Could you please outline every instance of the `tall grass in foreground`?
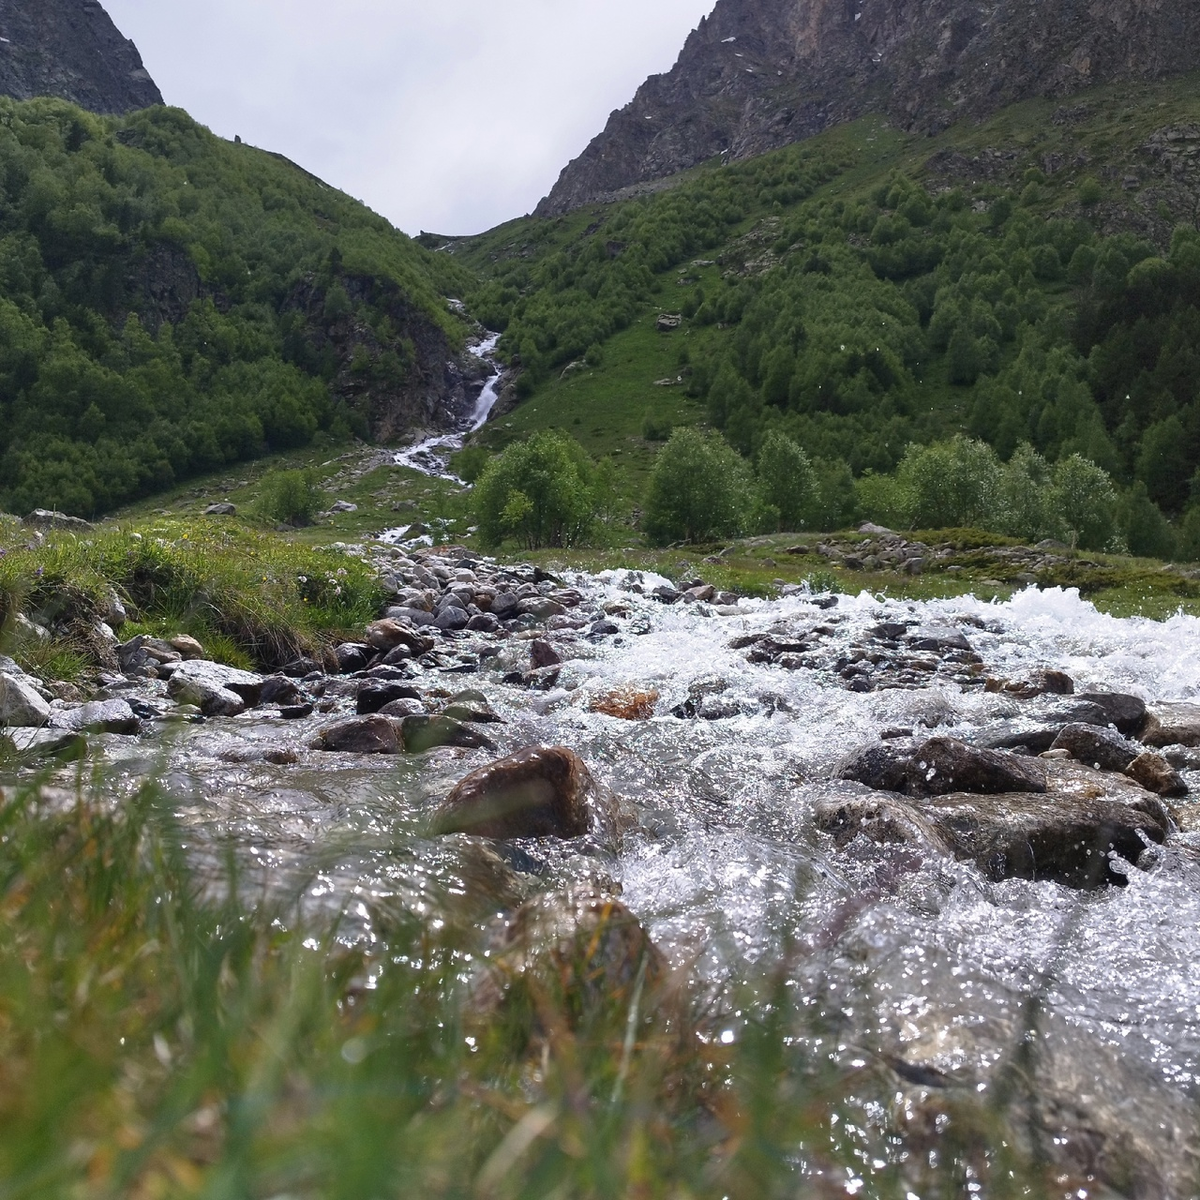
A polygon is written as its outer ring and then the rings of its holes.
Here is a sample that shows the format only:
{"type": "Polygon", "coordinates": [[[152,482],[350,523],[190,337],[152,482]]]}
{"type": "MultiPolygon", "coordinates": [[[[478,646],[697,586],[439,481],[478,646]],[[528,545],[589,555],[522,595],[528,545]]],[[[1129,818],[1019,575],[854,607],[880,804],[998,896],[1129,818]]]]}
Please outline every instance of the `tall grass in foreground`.
{"type": "Polygon", "coordinates": [[[807,1196],[1062,1196],[1079,1182],[1036,1171],[1012,1149],[1005,1119],[973,1097],[944,1092],[902,1113],[893,1081],[877,1065],[814,1063],[795,1036],[799,1017],[784,973],[759,996],[732,1044],[698,1011],[680,1018],[686,989],[654,1006],[637,991],[581,1015],[575,997],[532,984],[524,1006],[481,1017],[467,985],[481,949],[478,930],[427,921],[382,905],[370,915],[376,942],[355,948],[338,941],[338,921],[304,916],[294,898],[247,902],[231,855],[216,877],[190,866],[168,804],[152,785],[115,812],[85,788],[65,793],[34,782],[5,792],[0,808],[0,1199],[193,1197],[276,1200],[468,1197],[761,1198],[807,1196]]]}

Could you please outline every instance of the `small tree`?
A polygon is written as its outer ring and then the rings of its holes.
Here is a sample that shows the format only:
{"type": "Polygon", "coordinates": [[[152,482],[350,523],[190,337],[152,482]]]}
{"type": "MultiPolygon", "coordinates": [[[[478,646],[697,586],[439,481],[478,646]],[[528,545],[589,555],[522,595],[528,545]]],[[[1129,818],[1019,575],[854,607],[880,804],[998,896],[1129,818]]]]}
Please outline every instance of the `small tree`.
{"type": "Polygon", "coordinates": [[[526,441],[511,444],[503,453],[487,462],[473,493],[481,543],[493,548],[511,537],[526,549],[576,544],[586,536],[594,516],[593,469],[584,449],[568,435],[554,431],[540,431],[526,441]]]}
{"type": "Polygon", "coordinates": [[[677,541],[704,541],[736,534],[744,528],[753,494],[752,481],[748,465],[718,434],[701,432],[693,428],[681,428],[674,432],[656,460],[645,503],[644,529],[651,541],[661,544],[677,541]]]}
{"type": "Polygon", "coordinates": [[[776,510],[778,529],[799,530],[810,524],[817,497],[818,485],[813,465],[798,444],[777,430],[772,430],[767,434],[760,451],[757,472],[761,499],[764,506],[776,510]]]}
{"type": "Polygon", "coordinates": [[[256,508],[260,514],[270,520],[297,527],[311,524],[316,514],[324,505],[326,497],[311,473],[299,470],[271,471],[263,477],[256,508]]]}
{"type": "Polygon", "coordinates": [[[994,451],[987,444],[960,436],[925,447],[909,446],[897,472],[902,495],[907,494],[913,507],[908,517],[912,527],[930,529],[967,525],[986,527],[995,524],[998,504],[1000,466],[994,451]]]}
{"type": "Polygon", "coordinates": [[[1117,497],[1108,473],[1092,462],[1075,453],[1055,465],[1051,493],[1053,510],[1062,538],[1083,549],[1102,550],[1112,542],[1117,532],[1116,517],[1117,497]]]}

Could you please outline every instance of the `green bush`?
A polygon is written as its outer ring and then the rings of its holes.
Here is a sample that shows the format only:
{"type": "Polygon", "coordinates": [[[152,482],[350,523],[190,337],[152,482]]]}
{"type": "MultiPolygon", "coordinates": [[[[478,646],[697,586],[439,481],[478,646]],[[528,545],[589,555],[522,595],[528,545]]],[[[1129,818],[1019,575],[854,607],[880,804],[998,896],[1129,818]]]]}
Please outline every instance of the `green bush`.
{"type": "Polygon", "coordinates": [[[718,434],[701,432],[693,428],[682,428],[675,431],[657,458],[652,474],[645,503],[644,530],[651,542],[662,544],[678,541],[695,542],[736,535],[745,528],[753,498],[753,486],[748,465],[718,434]]]}
{"type": "Polygon", "coordinates": [[[578,544],[585,539],[594,518],[593,467],[581,445],[571,437],[555,431],[540,431],[526,441],[513,443],[501,454],[489,461],[479,478],[474,495],[480,542],[487,547],[497,547],[510,538],[526,549],[578,544]]]}
{"type": "Polygon", "coordinates": [[[272,521],[298,527],[312,524],[316,514],[325,506],[326,496],[310,473],[298,470],[268,472],[263,478],[256,508],[260,515],[272,521]]]}

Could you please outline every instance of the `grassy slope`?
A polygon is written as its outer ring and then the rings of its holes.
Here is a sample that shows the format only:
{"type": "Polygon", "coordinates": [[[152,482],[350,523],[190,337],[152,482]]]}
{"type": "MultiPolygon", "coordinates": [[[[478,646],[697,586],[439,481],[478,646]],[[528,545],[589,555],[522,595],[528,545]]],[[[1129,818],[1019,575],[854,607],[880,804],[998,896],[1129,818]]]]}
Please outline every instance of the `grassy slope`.
{"type": "MultiPolygon", "coordinates": [[[[1097,176],[1105,189],[1102,201],[1087,212],[1104,233],[1131,227],[1161,243],[1168,239],[1175,222],[1195,219],[1178,195],[1158,196],[1152,183],[1127,190],[1123,181],[1130,172],[1147,173],[1138,152],[1152,133],[1166,126],[1200,121],[1200,74],[1156,84],[1113,85],[1063,101],[1036,99],[1011,107],[982,124],[962,123],[933,138],[906,136],[872,118],[835,129],[803,145],[805,151],[852,158],[854,164],[818,190],[813,199],[861,200],[896,171],[937,190],[953,184],[984,198],[1003,186],[1020,190],[1025,171],[1056,160],[1064,165],[1046,181],[1031,210],[1043,216],[1079,216],[1077,185],[1084,177],[1097,176]]],[[[556,427],[568,430],[596,457],[619,451],[628,467],[628,491],[636,494],[657,449],[641,436],[644,416],[678,424],[699,421],[703,413],[671,390],[655,388],[652,381],[677,373],[680,347],[693,351],[730,332],[689,326],[670,336],[652,332],[659,312],[677,312],[697,285],[679,283],[684,268],[662,271],[635,324],[606,342],[602,366],[559,379],[556,373],[513,412],[479,438],[494,449],[539,428],[556,427]]],[[[518,263],[530,264],[580,244],[619,211],[619,205],[590,207],[559,219],[525,218],[454,246],[456,256],[479,271],[498,275],[518,263]]],[[[914,404],[929,427],[962,421],[974,390],[945,383],[941,355],[926,364],[914,404]]],[[[768,244],[773,230],[811,201],[780,209],[747,197],[752,210],[706,258],[740,257],[739,243],[758,235],[768,244]]],[[[1067,312],[1071,291],[1062,283],[1045,285],[1052,311],[1067,312]]],[[[723,268],[686,269],[687,278],[714,283],[723,268]]],[[[731,169],[717,166],[684,173],[674,184],[682,190],[707,170],[731,169]]],[[[772,156],[787,160],[800,151],[788,147],[772,156]]]]}

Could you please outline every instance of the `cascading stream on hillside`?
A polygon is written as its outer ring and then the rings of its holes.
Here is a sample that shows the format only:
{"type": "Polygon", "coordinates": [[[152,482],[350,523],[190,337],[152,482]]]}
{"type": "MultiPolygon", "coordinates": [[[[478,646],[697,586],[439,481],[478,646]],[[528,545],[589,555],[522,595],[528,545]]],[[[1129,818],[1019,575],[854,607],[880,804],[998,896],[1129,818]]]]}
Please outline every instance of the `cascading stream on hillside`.
{"type": "MultiPolygon", "coordinates": [[[[1147,840],[1137,862],[1111,861],[1125,885],[1079,890],[1046,880],[994,879],[979,866],[901,839],[835,841],[813,817],[834,796],[864,794],[863,786],[838,781],[839,767],[860,748],[903,733],[981,741],[989,731],[1031,721],[1059,696],[1028,701],[970,684],[970,655],[990,678],[1015,679],[1041,667],[1064,671],[1081,691],[1127,692],[1154,701],[1187,701],[1200,694],[1200,620],[1180,615],[1163,623],[1103,616],[1074,592],[1029,590],[1002,604],[967,598],[922,602],[800,594],[719,608],[701,603],[663,605],[651,593],[667,580],[626,571],[567,580],[582,595],[581,622],[560,621],[552,636],[566,659],[551,691],[516,684],[534,635],[450,635],[438,667],[410,664],[412,682],[426,695],[447,697],[468,686],[482,691],[504,723],[485,726],[496,750],[445,748],[414,757],[332,755],[308,749],[314,731],[334,718],[319,713],[299,725],[256,713],[181,729],[159,758],[126,740],[111,749],[131,787],[150,770],[164,770],[198,850],[232,838],[249,864],[245,886],[300,890],[315,909],[351,913],[345,937],[373,939],[372,913],[391,908],[486,922],[497,909],[486,878],[460,839],[428,836],[429,814],[454,782],[499,755],[527,745],[568,745],[636,812],[637,824],[616,856],[585,844],[523,843],[509,859],[522,886],[533,890],[596,879],[619,882],[625,901],[676,963],[694,972],[723,1020],[719,1036],[734,1041],[753,996],[783,970],[803,1020],[794,1036],[843,1065],[888,1062],[909,1079],[981,1091],[1010,1084],[1018,1060],[1044,1106],[1162,1166],[1164,1195],[1188,1194],[1200,1091],[1200,844],[1191,797],[1172,802],[1179,824],[1162,847],[1147,840]],[[971,650],[906,658],[916,682],[858,691],[843,667],[880,627],[913,630],[937,644],[971,650]],[[622,689],[658,696],[651,719],[627,721],[593,711],[595,698],[622,689]],[[753,638],[822,638],[808,665],[755,660],[753,638]],[[605,636],[587,633],[586,619],[613,622],[605,636]]],[[[860,660],[877,682],[900,677],[886,657],[860,660]]],[[[353,692],[330,679],[325,701],[344,705],[353,692]]],[[[1178,764],[1197,795],[1200,758],[1178,764]]]]}

